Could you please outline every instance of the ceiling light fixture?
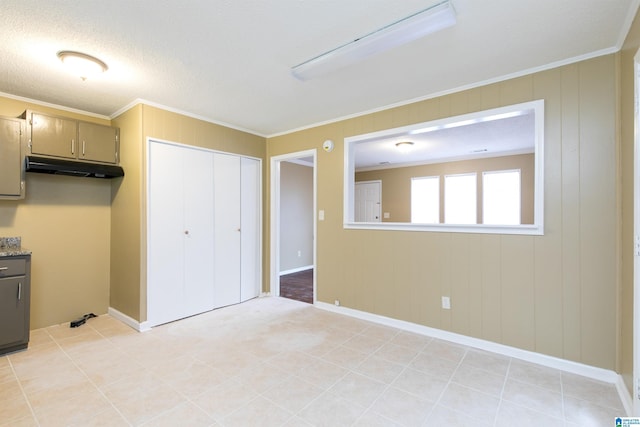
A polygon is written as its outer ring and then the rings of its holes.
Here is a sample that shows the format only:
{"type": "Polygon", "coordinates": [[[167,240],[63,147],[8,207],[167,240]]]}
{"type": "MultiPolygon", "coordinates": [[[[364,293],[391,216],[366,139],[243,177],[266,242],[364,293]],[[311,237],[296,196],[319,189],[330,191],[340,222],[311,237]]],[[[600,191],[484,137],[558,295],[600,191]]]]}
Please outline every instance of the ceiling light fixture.
{"type": "Polygon", "coordinates": [[[67,66],[71,69],[73,73],[79,76],[82,80],[86,80],[88,78],[99,74],[108,70],[108,66],[101,60],[90,55],[84,53],[72,51],[61,51],[57,53],[58,58],[67,66]]]}
{"type": "Polygon", "coordinates": [[[445,0],[429,8],[388,25],[339,47],[322,54],[295,66],[291,70],[293,75],[300,80],[308,80],[357,62],[367,57],[410,42],[417,39],[451,26],[456,23],[455,11],[449,0],[445,0]]]}
{"type": "Polygon", "coordinates": [[[395,145],[398,149],[400,151],[403,153],[409,152],[411,148],[414,144],[413,142],[407,141],[400,141],[402,142],[397,142],[395,145]]]}

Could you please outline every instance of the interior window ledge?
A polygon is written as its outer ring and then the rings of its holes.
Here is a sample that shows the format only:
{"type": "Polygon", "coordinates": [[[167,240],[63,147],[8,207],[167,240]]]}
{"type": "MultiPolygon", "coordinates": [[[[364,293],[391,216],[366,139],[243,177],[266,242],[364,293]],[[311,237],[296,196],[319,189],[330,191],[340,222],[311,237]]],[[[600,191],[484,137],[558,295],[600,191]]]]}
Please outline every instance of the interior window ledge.
{"type": "Polygon", "coordinates": [[[544,228],[540,225],[492,225],[478,224],[472,225],[430,224],[398,223],[390,222],[380,223],[358,222],[344,222],[344,229],[384,230],[399,231],[449,232],[462,233],[525,235],[544,235],[544,228]]]}

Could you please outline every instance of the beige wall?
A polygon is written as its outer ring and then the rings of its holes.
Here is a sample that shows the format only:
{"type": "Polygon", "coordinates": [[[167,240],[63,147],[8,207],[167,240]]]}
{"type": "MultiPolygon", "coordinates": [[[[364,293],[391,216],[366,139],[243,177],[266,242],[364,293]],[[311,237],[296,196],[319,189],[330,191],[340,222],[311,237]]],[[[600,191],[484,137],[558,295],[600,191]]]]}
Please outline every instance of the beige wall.
{"type": "Polygon", "coordinates": [[[314,217],[313,206],[313,168],[284,161],[280,165],[280,210],[281,214],[280,241],[280,272],[313,265],[313,221],[314,217]]]}
{"type": "MultiPolygon", "coordinates": [[[[146,180],[146,141],[147,137],[249,156],[263,159],[263,176],[265,167],[265,138],[146,105],[139,105],[129,110],[113,120],[113,123],[121,128],[122,163],[127,173],[121,185],[114,184],[111,243],[114,260],[111,266],[111,306],[139,322],[146,321],[146,180]]],[[[263,192],[267,182],[263,177],[263,192]]],[[[265,258],[267,250],[262,250],[265,258]]],[[[267,244],[264,239],[263,246],[267,244]]]]}
{"type": "Polygon", "coordinates": [[[323,126],[268,139],[268,157],[321,146],[325,139],[336,141],[336,149],[330,153],[318,150],[318,209],[325,210],[326,220],[318,222],[317,287],[319,301],[332,302],[338,298],[343,306],[412,322],[609,369],[617,368],[617,234],[616,55],[609,55],[576,64],[323,126]],[[342,228],[343,166],[343,139],[347,137],[537,99],[545,99],[545,236],[529,236],[350,230],[342,228]],[[441,310],[440,299],[444,295],[451,297],[452,310],[441,310]]]}
{"type": "Polygon", "coordinates": [[[141,276],[143,260],[141,243],[143,219],[142,215],[143,209],[142,198],[145,193],[141,171],[143,159],[142,129],[143,105],[137,105],[113,120],[114,126],[120,127],[120,137],[121,165],[125,171],[125,178],[112,182],[111,234],[110,239],[111,257],[112,261],[110,267],[111,276],[109,305],[134,319],[139,319],[142,308],[141,292],[142,282],[141,276]]]}
{"type": "MultiPolygon", "coordinates": [[[[411,222],[411,181],[412,177],[440,176],[440,222],[444,223],[444,175],[476,172],[478,176],[478,193],[482,195],[482,171],[490,171],[516,169],[521,170],[521,224],[533,224],[534,216],[534,154],[516,155],[415,166],[356,172],[354,181],[363,181],[380,180],[382,184],[382,211],[390,214],[388,219],[383,218],[383,222],[411,222]]],[[[477,203],[478,223],[482,223],[482,198],[478,196],[477,203]]]]}
{"type": "MultiPolygon", "coordinates": [[[[109,276],[110,254],[109,250],[111,185],[109,181],[86,178],[33,174],[26,175],[26,196],[25,200],[11,201],[0,200],[0,236],[21,236],[23,246],[32,251],[31,329],[35,329],[72,320],[88,312],[93,312],[99,315],[107,312],[109,300],[109,276]]],[[[26,108],[108,125],[109,121],[32,104],[21,101],[0,97],[0,115],[14,117],[21,115],[26,108]]]]}
{"type": "Polygon", "coordinates": [[[620,372],[629,391],[633,389],[633,301],[634,297],[633,282],[633,242],[634,228],[633,224],[634,208],[634,189],[633,181],[634,167],[633,163],[634,153],[634,96],[635,92],[634,73],[634,57],[640,47],[640,18],[637,14],[619,56],[620,85],[619,89],[620,103],[620,168],[621,230],[620,238],[621,286],[618,296],[619,301],[620,341],[620,372]]]}

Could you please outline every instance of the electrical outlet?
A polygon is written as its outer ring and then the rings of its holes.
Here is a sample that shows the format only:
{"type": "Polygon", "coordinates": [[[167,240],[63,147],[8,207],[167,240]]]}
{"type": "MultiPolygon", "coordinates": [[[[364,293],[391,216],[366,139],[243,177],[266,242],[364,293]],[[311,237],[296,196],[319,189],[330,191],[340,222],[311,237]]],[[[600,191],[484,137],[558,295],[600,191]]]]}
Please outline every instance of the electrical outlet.
{"type": "Polygon", "coordinates": [[[300,256],[301,258],[301,250],[298,250],[297,254],[299,258],[300,256]]]}
{"type": "Polygon", "coordinates": [[[442,296],[442,308],[445,309],[451,309],[450,297],[444,296],[442,296]]]}
{"type": "Polygon", "coordinates": [[[334,303],[336,306],[340,306],[340,301],[336,299],[334,303]]]}

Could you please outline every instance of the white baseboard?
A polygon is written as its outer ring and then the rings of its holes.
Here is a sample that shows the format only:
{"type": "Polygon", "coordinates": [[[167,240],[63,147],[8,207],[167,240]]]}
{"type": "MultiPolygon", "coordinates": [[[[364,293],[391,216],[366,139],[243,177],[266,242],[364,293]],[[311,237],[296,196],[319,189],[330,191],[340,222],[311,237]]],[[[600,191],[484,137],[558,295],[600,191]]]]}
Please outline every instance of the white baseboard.
{"type": "Polygon", "coordinates": [[[129,326],[134,329],[140,332],[143,332],[151,330],[151,328],[147,322],[139,322],[114,308],[109,307],[108,312],[109,315],[129,326]]]}
{"type": "Polygon", "coordinates": [[[314,305],[321,309],[388,326],[415,333],[445,340],[459,344],[507,356],[590,378],[596,380],[606,382],[615,385],[627,414],[632,414],[632,400],[621,376],[613,371],[538,353],[484,340],[400,320],[323,302],[316,301],[314,305]]]}
{"type": "Polygon", "coordinates": [[[635,416],[638,414],[633,414],[633,398],[629,392],[624,381],[622,376],[619,374],[616,383],[615,382],[616,389],[625,409],[627,416],[635,416]]]}
{"type": "Polygon", "coordinates": [[[279,274],[280,276],[290,274],[308,270],[311,269],[315,268],[314,267],[313,265],[307,265],[309,266],[305,266],[287,270],[283,271],[282,270],[279,274]]]}

